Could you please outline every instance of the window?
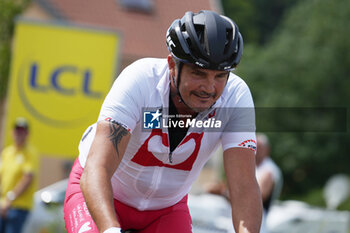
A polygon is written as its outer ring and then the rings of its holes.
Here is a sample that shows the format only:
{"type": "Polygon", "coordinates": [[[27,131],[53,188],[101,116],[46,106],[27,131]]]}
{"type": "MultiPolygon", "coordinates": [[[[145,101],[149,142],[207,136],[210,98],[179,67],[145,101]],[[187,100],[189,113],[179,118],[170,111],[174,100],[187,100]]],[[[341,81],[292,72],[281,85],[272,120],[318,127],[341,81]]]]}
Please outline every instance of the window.
{"type": "Polygon", "coordinates": [[[135,10],[144,12],[148,13],[152,11],[154,6],[153,0],[119,0],[119,1],[123,7],[128,9],[131,10],[135,10]]]}

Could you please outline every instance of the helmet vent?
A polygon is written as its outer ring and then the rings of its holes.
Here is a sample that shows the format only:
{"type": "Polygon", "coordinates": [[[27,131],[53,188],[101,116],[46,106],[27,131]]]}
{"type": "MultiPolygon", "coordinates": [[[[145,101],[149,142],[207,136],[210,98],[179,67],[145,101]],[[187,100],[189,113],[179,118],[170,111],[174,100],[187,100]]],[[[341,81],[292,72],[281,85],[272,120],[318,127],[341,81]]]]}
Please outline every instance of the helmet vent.
{"type": "Polygon", "coordinates": [[[226,39],[224,49],[224,53],[227,53],[231,46],[231,43],[230,43],[233,39],[233,31],[232,29],[228,29],[226,32],[226,39]]]}
{"type": "Polygon", "coordinates": [[[187,42],[189,48],[192,48],[192,43],[190,38],[186,38],[186,42],[187,42]]]}

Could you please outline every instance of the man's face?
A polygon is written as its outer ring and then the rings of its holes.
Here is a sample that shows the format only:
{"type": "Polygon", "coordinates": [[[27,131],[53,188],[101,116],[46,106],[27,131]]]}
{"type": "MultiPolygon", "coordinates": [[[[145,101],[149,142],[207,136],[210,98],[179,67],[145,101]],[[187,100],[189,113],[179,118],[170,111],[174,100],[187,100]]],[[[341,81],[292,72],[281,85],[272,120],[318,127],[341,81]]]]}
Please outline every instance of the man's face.
{"type": "Polygon", "coordinates": [[[15,127],[14,129],[13,136],[14,134],[14,139],[17,146],[23,146],[25,144],[28,134],[28,130],[27,128],[19,127],[15,127]]]}
{"type": "MultiPolygon", "coordinates": [[[[180,82],[178,87],[181,95],[185,103],[193,110],[197,112],[203,111],[209,108],[214,104],[224,91],[225,86],[227,82],[229,72],[225,71],[218,71],[214,70],[204,69],[192,64],[184,64],[182,68],[181,73],[180,82]]],[[[177,68],[174,76],[177,77],[177,68]]]]}

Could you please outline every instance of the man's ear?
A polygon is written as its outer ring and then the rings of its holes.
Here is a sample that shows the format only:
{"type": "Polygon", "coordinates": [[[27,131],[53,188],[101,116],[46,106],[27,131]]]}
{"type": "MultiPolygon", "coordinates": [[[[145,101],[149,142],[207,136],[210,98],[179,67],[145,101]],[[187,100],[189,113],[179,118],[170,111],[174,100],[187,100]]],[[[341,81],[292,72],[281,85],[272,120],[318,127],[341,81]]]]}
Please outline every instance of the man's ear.
{"type": "Polygon", "coordinates": [[[169,74],[171,78],[172,77],[175,76],[175,72],[176,66],[175,61],[174,61],[172,56],[170,53],[167,58],[169,70],[169,74]]]}

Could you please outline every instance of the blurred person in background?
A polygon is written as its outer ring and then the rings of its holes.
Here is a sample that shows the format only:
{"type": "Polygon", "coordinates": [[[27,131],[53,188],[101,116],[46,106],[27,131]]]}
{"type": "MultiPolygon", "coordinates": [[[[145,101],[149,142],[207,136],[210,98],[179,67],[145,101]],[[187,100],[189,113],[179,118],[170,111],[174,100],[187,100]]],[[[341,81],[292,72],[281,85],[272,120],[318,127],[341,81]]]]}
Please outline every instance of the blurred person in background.
{"type": "Polygon", "coordinates": [[[20,233],[27,217],[33,205],[33,195],[37,188],[38,172],[38,166],[39,162],[38,155],[35,149],[27,143],[29,134],[29,126],[27,120],[24,118],[20,117],[16,119],[13,130],[13,135],[14,143],[3,150],[1,154],[0,173],[0,191],[1,195],[0,202],[0,233],[20,233]]]}
{"type": "Polygon", "coordinates": [[[264,134],[258,132],[257,137],[256,168],[256,175],[262,196],[263,202],[263,219],[260,233],[267,233],[268,231],[266,228],[266,219],[267,215],[272,203],[279,198],[282,189],[283,181],[282,174],[278,165],[274,162],[270,156],[270,145],[268,137],[264,134]]]}
{"type": "Polygon", "coordinates": [[[253,100],[247,85],[243,80],[231,72],[239,63],[243,49],[243,40],[235,23],[230,19],[211,11],[201,11],[198,13],[188,12],[180,19],[176,19],[169,28],[166,37],[166,43],[170,52],[167,59],[145,58],[134,62],[119,75],[104,102],[97,123],[89,127],[83,135],[79,147],[79,156],[72,168],[67,189],[64,208],[66,228],[69,233],[85,232],[90,233],[118,233],[128,231],[143,233],[192,233],[192,222],[187,203],[188,193],[203,167],[220,143],[224,147],[224,161],[231,202],[234,227],[238,233],[258,233],[261,222],[262,210],[262,201],[255,175],[255,123],[254,112],[237,111],[233,114],[226,114],[225,109],[254,109],[253,100]],[[148,123],[159,123],[160,116],[170,120],[199,120],[221,120],[223,127],[215,132],[208,132],[203,127],[187,126],[161,127],[145,130],[144,108],[157,108],[157,111],[147,112],[151,116],[148,123]],[[166,115],[173,116],[180,115],[179,119],[172,119],[166,115]],[[243,128],[247,131],[239,131],[234,128],[243,128]]]}

